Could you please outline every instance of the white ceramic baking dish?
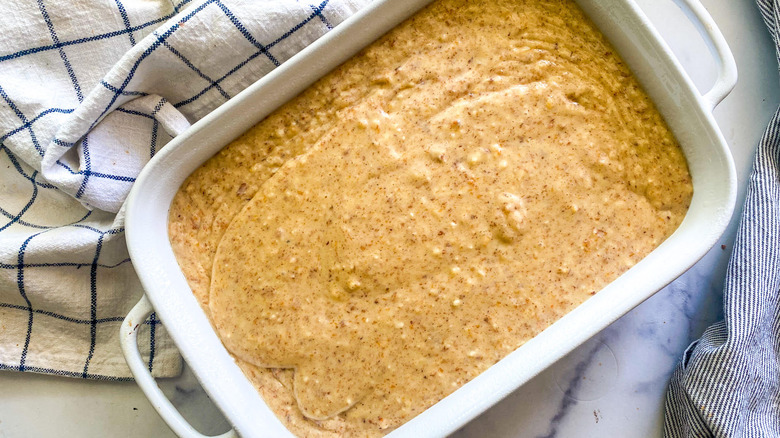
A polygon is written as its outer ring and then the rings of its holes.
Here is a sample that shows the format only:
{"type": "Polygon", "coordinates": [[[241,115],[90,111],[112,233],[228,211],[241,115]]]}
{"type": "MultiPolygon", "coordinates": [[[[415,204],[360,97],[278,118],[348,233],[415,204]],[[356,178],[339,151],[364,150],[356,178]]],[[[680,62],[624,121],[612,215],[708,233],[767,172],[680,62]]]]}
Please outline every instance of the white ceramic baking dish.
{"type": "MultiPolygon", "coordinates": [[[[730,152],[710,112],[736,85],[736,63],[721,33],[698,0],[679,0],[679,4],[702,33],[719,65],[718,77],[712,89],[702,96],[633,0],[578,0],[579,5],[606,35],[652,97],[681,144],[689,164],[695,187],[691,207],[679,229],[652,253],[589,300],[472,381],[390,434],[394,437],[441,437],[454,431],[682,274],[705,254],[722,234],[732,215],[736,194],[736,175],[730,152]]],[[[137,350],[135,327],[155,310],[203,387],[235,428],[225,436],[264,437],[291,436],[240,371],[222,345],[191,292],[175,260],[167,234],[168,209],[174,194],[187,176],[213,154],[306,87],[423,6],[430,0],[378,0],[175,138],[146,166],[134,185],[127,204],[126,231],[130,257],[147,293],[123,323],[121,337],[125,355],[139,385],[171,428],[180,436],[201,436],[178,413],[153,381],[137,350]]]]}

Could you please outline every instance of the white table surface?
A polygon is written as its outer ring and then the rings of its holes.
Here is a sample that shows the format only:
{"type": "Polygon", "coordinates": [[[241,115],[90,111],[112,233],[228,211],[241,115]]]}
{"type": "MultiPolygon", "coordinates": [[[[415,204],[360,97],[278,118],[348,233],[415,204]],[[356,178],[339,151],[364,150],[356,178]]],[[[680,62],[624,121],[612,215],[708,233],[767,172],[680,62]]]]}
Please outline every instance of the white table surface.
{"type": "MultiPolygon", "coordinates": [[[[661,435],[664,397],[669,377],[682,352],[709,324],[722,317],[721,288],[738,221],[754,150],[765,126],[780,102],[780,86],[774,48],[752,0],[702,0],[729,42],[738,63],[740,79],[735,89],[714,112],[735,159],[740,185],[737,211],[728,230],[719,243],[696,265],[679,279],[456,433],[456,437],[652,437],[661,435]]],[[[133,382],[99,382],[4,371],[0,373],[0,438],[33,437],[169,437],[173,435],[133,382]]],[[[715,78],[714,64],[703,42],[671,0],[637,0],[668,42],[697,85],[705,91],[715,78]]],[[[230,427],[187,371],[180,378],[159,380],[159,384],[195,427],[208,435],[227,431],[230,427]]]]}

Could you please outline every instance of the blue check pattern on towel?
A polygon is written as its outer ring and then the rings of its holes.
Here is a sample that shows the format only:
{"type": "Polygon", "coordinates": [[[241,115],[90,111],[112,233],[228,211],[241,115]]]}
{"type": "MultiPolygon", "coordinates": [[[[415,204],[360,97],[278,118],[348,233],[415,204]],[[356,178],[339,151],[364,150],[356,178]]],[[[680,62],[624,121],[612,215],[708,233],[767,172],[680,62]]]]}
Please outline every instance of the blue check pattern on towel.
{"type": "MultiPolygon", "coordinates": [[[[122,204],[140,169],[172,138],[355,12],[366,0],[155,0],[23,0],[0,2],[0,242],[0,369],[46,373],[83,378],[126,379],[130,376],[118,344],[119,323],[143,293],[125,249],[122,204]]],[[[158,321],[152,316],[141,331],[139,345],[154,375],[167,376],[179,374],[181,359],[158,321]]]]}
{"type": "MultiPolygon", "coordinates": [[[[709,437],[780,438],[780,302],[777,297],[780,292],[780,109],[772,119],[759,144],[748,184],[746,201],[733,252],[729,263],[724,290],[724,320],[708,328],[701,338],[689,347],[673,375],[667,397],[664,435],[669,438],[709,437]]],[[[758,5],[775,45],[780,47],[780,3],[776,0],[759,0],[758,5]]]]}

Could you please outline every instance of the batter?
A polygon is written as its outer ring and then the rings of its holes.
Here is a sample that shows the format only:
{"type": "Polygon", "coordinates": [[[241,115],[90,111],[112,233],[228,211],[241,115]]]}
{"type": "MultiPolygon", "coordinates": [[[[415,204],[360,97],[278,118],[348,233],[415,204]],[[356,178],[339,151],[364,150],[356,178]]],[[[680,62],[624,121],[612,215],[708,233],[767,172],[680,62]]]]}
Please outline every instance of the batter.
{"type": "Polygon", "coordinates": [[[643,258],[679,226],[691,201],[692,187],[684,157],[665,124],[630,72],[580,10],[569,0],[439,0],[395,29],[236,140],[191,175],[173,201],[169,233],[182,269],[228,350],[288,428],[300,436],[378,436],[391,431],[478,375],[587,299],[643,258]]]}

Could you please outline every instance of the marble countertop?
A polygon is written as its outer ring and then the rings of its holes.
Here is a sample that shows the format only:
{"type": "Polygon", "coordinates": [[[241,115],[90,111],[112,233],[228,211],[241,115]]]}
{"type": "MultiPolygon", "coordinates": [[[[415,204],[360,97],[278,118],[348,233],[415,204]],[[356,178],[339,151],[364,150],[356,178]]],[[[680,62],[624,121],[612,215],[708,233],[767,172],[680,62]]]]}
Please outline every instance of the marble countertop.
{"type": "MultiPolygon", "coordinates": [[[[767,123],[780,102],[780,84],[773,46],[753,1],[702,0],[726,37],[737,60],[740,79],[735,89],[715,111],[715,117],[734,155],[740,184],[737,211],[725,235],[705,257],[684,275],[457,432],[455,437],[591,437],[602,436],[645,437],[660,436],[663,423],[663,402],[669,377],[684,350],[708,325],[722,317],[721,288],[734,238],[755,147],[767,123]]],[[[33,437],[163,437],[174,436],[133,382],[98,382],[13,372],[0,372],[0,438],[33,437]]],[[[715,78],[715,65],[703,41],[672,0],[637,0],[672,48],[701,91],[706,91],[715,78]]],[[[185,372],[180,378],[159,380],[159,385],[194,426],[207,435],[228,431],[228,423],[211,403],[190,372],[185,372]]]]}

